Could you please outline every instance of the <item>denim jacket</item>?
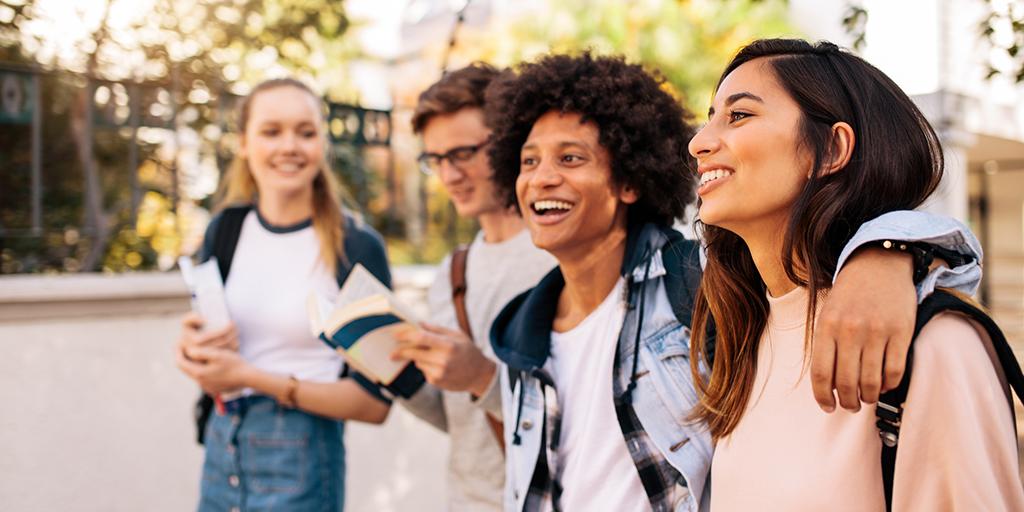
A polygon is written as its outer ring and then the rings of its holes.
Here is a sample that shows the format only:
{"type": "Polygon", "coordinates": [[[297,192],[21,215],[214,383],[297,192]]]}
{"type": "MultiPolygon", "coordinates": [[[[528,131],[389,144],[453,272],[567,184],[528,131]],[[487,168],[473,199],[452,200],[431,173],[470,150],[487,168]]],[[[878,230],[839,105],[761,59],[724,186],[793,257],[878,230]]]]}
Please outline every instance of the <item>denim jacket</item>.
{"type": "MultiPolygon", "coordinates": [[[[626,279],[627,306],[612,376],[615,405],[623,437],[654,511],[696,511],[708,508],[713,443],[705,426],[685,420],[698,399],[689,368],[690,313],[700,274],[695,245],[670,228],[651,225],[630,225],[621,275],[626,279]]],[[[551,328],[564,279],[557,267],[534,288],[511,301],[497,318],[491,330],[493,350],[508,368],[501,372],[506,451],[505,509],[511,511],[543,510],[545,502],[557,511],[561,485],[557,479],[560,414],[554,381],[543,368],[549,355],[551,328]]],[[[980,246],[967,228],[955,220],[919,212],[894,212],[865,224],[843,252],[842,264],[855,247],[877,239],[894,238],[910,241],[924,240],[974,257],[975,261],[954,269],[935,271],[918,286],[919,294],[927,295],[936,284],[972,293],[980,276],[980,246]],[[903,222],[910,223],[905,230],[898,226],[903,222]]]]}

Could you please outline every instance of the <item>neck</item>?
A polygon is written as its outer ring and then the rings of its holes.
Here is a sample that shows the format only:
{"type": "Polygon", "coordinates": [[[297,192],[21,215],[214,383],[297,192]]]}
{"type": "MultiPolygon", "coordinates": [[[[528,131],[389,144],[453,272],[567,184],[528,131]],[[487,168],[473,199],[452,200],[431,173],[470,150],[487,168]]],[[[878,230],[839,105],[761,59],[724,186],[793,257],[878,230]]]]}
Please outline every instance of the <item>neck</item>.
{"type": "Polygon", "coordinates": [[[759,229],[752,233],[741,235],[749,249],[754,263],[771,297],[779,297],[791,291],[797,287],[796,283],[790,280],[785,271],[782,259],[782,252],[783,240],[777,233],[785,233],[785,226],[778,226],[769,230],[759,229]]]}
{"type": "Polygon", "coordinates": [[[519,214],[513,209],[508,208],[481,214],[477,218],[486,243],[500,243],[513,237],[522,231],[525,227],[524,222],[519,214]]]}
{"type": "Polygon", "coordinates": [[[260,195],[257,202],[257,207],[261,216],[270,224],[280,226],[293,225],[308,219],[313,215],[312,189],[307,192],[294,194],[272,194],[260,195]]]}
{"type": "Polygon", "coordinates": [[[565,280],[565,286],[560,297],[553,330],[563,332],[576,326],[599,306],[612,290],[620,277],[620,273],[626,247],[626,229],[623,224],[595,245],[588,246],[586,251],[580,251],[572,257],[558,257],[559,265],[565,280]]]}

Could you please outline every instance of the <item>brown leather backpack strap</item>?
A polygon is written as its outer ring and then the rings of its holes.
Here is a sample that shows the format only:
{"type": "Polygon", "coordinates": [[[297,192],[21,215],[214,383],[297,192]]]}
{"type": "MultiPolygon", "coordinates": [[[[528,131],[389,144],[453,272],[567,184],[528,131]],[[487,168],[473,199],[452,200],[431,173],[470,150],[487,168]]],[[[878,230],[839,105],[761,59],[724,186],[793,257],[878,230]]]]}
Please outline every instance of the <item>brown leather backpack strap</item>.
{"type": "Polygon", "coordinates": [[[452,294],[452,298],[455,308],[456,316],[461,330],[472,339],[473,337],[472,330],[469,323],[465,300],[466,290],[466,268],[469,249],[464,245],[459,245],[452,254],[450,274],[452,294]]]}
{"type": "Polygon", "coordinates": [[[492,432],[492,433],[497,441],[503,455],[505,454],[504,434],[503,429],[503,423],[493,417],[489,413],[485,412],[483,413],[492,432]]]}
{"type": "MultiPolygon", "coordinates": [[[[468,317],[465,298],[467,289],[466,272],[469,248],[465,245],[460,245],[453,252],[451,260],[450,277],[452,293],[452,299],[460,329],[472,340],[473,336],[468,317]]],[[[502,422],[495,419],[489,413],[483,412],[487,422],[503,453],[505,452],[503,427],[502,422]]]]}

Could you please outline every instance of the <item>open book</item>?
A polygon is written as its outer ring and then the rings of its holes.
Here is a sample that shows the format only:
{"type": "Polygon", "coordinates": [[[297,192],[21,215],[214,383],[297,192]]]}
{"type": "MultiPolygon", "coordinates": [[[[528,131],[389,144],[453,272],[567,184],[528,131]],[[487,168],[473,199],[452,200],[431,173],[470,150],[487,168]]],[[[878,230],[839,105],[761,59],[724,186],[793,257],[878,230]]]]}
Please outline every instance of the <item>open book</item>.
{"type": "Polygon", "coordinates": [[[308,300],[310,323],[313,334],[338,351],[351,367],[367,378],[383,386],[395,394],[407,398],[417,391],[424,381],[422,373],[408,360],[392,361],[390,355],[399,345],[394,336],[403,329],[415,329],[418,321],[409,308],[398,301],[393,293],[360,264],[356,264],[345,281],[334,307],[322,295],[311,293],[308,300]]]}

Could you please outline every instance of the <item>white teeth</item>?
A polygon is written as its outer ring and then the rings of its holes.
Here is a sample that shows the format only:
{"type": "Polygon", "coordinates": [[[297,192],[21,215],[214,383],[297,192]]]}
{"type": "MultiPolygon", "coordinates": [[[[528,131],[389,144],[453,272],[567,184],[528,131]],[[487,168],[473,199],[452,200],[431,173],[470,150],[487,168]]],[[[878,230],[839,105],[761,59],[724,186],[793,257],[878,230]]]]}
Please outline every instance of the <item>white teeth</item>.
{"type": "Polygon", "coordinates": [[[733,174],[734,172],[722,169],[716,169],[718,170],[709,171],[704,173],[700,175],[699,186],[703,186],[705,184],[710,182],[733,174]]]}
{"type": "Polygon", "coordinates": [[[572,204],[566,202],[554,200],[545,200],[541,201],[538,201],[533,204],[533,208],[538,211],[543,211],[552,209],[567,210],[572,209],[572,204]]]}
{"type": "Polygon", "coordinates": [[[285,172],[289,173],[296,172],[300,171],[303,167],[302,165],[291,163],[281,163],[274,165],[275,169],[281,172],[285,172]]]}

